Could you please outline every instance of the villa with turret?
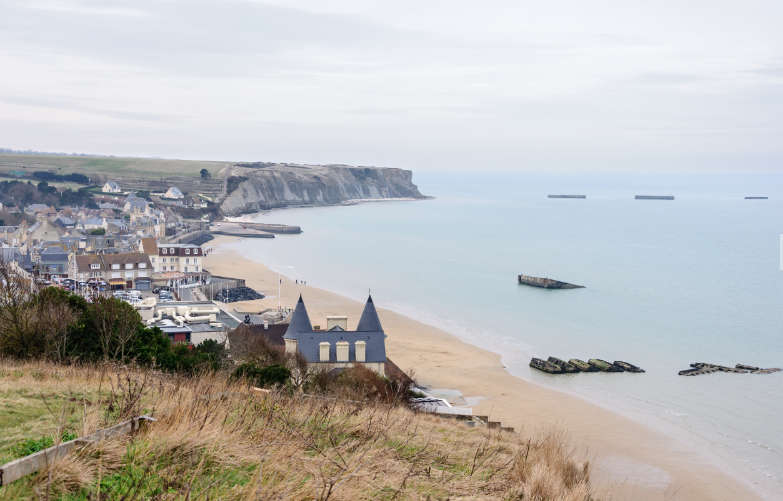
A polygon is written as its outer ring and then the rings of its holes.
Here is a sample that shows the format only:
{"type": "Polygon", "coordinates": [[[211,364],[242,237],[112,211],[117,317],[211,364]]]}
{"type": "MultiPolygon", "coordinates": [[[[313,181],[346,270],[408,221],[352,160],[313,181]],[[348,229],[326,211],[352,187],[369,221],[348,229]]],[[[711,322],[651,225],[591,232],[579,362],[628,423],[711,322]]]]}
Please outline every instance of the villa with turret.
{"type": "Polygon", "coordinates": [[[328,364],[336,368],[352,367],[356,364],[364,365],[381,375],[385,374],[386,355],[385,346],[385,335],[371,296],[368,299],[355,331],[348,331],[346,317],[327,317],[327,329],[323,330],[313,327],[301,295],[284,336],[286,353],[301,353],[310,364],[328,364]]]}

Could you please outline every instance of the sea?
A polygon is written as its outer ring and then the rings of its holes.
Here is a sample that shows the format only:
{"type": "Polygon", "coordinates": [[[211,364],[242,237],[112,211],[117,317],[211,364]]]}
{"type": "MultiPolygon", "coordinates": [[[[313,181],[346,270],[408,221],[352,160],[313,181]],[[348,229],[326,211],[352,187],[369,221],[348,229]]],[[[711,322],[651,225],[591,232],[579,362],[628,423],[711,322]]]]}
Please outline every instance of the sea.
{"type": "Polygon", "coordinates": [[[499,353],[510,374],[531,382],[567,392],[656,427],[699,448],[709,460],[743,478],[769,499],[783,499],[783,372],[765,375],[720,373],[691,377],[677,375],[695,362],[783,368],[783,174],[587,174],[527,175],[519,174],[415,172],[414,181],[429,200],[361,203],[356,205],[287,209],[246,216],[255,221],[299,225],[304,232],[270,239],[246,239],[233,245],[246,256],[290,277],[363,301],[370,289],[376,304],[444,329],[466,341],[499,353]],[[531,357],[621,360],[643,367],[646,373],[547,375],[528,366],[531,357]],[[586,286],[582,289],[548,290],[517,284],[518,274],[550,278],[586,286]],[[674,195],[674,200],[635,200],[635,195],[674,195]],[[586,199],[549,199],[550,194],[586,195],[586,199]],[[745,196],[769,196],[768,200],[746,200],[745,196]]]}

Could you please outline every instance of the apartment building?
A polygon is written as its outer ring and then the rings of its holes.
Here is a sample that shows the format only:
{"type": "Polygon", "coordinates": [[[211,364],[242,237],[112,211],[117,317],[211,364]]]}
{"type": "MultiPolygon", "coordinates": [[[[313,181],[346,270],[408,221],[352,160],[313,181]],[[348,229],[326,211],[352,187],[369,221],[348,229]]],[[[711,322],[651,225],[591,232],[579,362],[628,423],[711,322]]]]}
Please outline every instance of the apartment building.
{"type": "Polygon", "coordinates": [[[191,244],[163,244],[161,243],[157,245],[158,249],[158,256],[159,264],[155,268],[161,272],[174,271],[187,274],[190,273],[201,273],[203,270],[203,251],[199,246],[191,244]]]}
{"type": "Polygon", "coordinates": [[[79,281],[104,281],[108,283],[111,289],[131,289],[148,290],[151,286],[153,269],[148,255],[144,253],[126,253],[120,254],[73,255],[69,261],[69,272],[68,277],[79,281]]]}

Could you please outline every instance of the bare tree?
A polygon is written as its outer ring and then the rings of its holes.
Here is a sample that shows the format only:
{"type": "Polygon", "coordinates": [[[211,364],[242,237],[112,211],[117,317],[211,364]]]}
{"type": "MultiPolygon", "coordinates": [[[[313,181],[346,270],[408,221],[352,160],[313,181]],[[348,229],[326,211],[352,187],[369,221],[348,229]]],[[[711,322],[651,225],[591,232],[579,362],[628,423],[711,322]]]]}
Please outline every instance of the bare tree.
{"type": "Polygon", "coordinates": [[[0,353],[16,357],[35,356],[40,355],[45,350],[45,346],[40,329],[41,320],[37,312],[33,300],[39,289],[35,283],[32,275],[23,270],[14,262],[5,262],[0,259],[0,353]]]}
{"type": "Polygon", "coordinates": [[[47,335],[47,357],[61,362],[68,357],[68,345],[70,328],[78,318],[76,313],[67,303],[60,301],[50,301],[39,305],[39,319],[47,319],[43,330],[47,335]]]}

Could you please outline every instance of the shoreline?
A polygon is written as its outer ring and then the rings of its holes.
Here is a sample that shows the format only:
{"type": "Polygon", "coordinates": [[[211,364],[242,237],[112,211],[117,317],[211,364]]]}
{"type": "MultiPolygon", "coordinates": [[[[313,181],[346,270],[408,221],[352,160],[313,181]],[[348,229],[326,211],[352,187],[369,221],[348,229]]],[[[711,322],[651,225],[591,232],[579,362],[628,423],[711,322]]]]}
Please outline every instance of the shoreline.
{"type": "MultiPolygon", "coordinates": [[[[594,460],[593,476],[598,494],[614,498],[650,499],[764,499],[738,472],[724,471],[706,456],[702,449],[650,424],[561,390],[525,380],[512,374],[503,363],[501,355],[466,342],[439,327],[385,308],[378,308],[387,338],[388,355],[405,372],[412,370],[414,378],[429,388],[460,390],[463,397],[483,397],[479,403],[473,404],[474,412],[488,415],[521,432],[523,436],[535,436],[537,431],[556,427],[569,433],[578,454],[589,454],[594,460]]],[[[327,290],[297,284],[283,275],[283,305],[293,306],[302,292],[313,323],[324,321],[326,315],[349,315],[349,329],[356,326],[363,302],[327,290]]],[[[220,275],[244,277],[250,287],[275,294],[278,274],[225,246],[239,239],[220,236],[212,242],[214,250],[209,259],[208,270],[220,275]]],[[[251,311],[277,307],[277,296],[262,300],[230,304],[229,308],[251,311]]]]}
{"type": "Polygon", "coordinates": [[[420,197],[407,197],[368,199],[351,199],[339,203],[314,205],[312,204],[290,205],[249,212],[233,214],[224,216],[225,221],[237,223],[244,222],[252,222],[254,217],[259,215],[287,209],[306,208],[336,207],[357,205],[363,203],[379,202],[418,201],[435,200],[436,196],[424,196],[420,197]]]}

